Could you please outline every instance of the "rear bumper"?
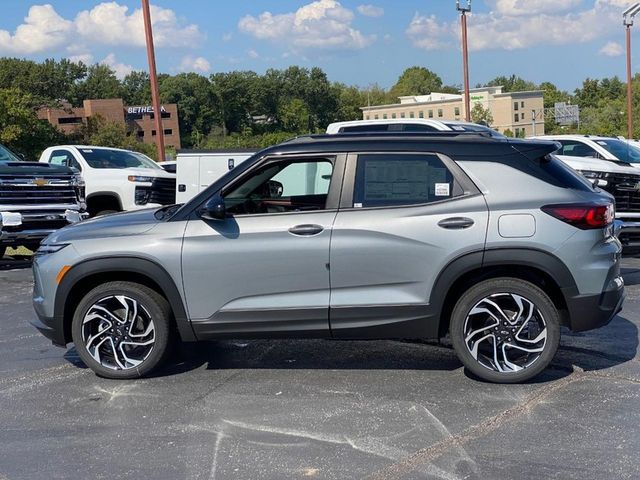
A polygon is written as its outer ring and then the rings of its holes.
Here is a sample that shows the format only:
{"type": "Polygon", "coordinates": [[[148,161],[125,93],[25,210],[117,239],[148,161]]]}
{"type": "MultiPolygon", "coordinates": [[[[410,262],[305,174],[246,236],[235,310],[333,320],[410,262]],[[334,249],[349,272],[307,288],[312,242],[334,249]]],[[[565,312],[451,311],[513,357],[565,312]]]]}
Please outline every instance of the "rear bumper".
{"type": "Polygon", "coordinates": [[[574,288],[566,289],[564,293],[569,313],[569,326],[572,331],[579,332],[598,328],[608,324],[622,308],[625,296],[624,287],[624,282],[620,276],[611,280],[607,286],[607,289],[600,294],[596,295],[579,295],[574,288]]]}

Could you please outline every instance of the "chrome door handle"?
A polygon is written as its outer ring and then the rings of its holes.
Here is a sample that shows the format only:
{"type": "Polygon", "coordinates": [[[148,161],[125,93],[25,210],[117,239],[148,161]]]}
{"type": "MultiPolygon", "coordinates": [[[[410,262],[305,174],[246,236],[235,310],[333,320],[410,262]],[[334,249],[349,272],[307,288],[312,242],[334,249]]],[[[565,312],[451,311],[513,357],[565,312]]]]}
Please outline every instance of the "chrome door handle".
{"type": "Polygon", "coordinates": [[[464,217],[452,217],[445,219],[441,220],[438,224],[441,228],[450,229],[465,229],[470,227],[474,225],[474,221],[472,219],[464,217]]]}
{"type": "Polygon", "coordinates": [[[311,236],[319,234],[325,229],[322,226],[314,224],[305,224],[303,225],[298,225],[290,228],[289,231],[292,234],[298,236],[311,236]]]}

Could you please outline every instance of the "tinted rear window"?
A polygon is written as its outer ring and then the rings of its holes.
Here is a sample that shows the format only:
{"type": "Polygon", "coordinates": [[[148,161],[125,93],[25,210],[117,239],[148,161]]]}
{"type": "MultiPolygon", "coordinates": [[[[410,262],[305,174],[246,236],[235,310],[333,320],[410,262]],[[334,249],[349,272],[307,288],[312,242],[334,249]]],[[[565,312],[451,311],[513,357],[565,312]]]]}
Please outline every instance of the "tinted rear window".
{"type": "Polygon", "coordinates": [[[538,165],[540,170],[543,175],[535,175],[550,183],[565,188],[569,188],[584,191],[594,191],[593,185],[581,175],[569,167],[553,155],[548,155],[546,159],[542,158],[537,161],[532,162],[538,165]]]}

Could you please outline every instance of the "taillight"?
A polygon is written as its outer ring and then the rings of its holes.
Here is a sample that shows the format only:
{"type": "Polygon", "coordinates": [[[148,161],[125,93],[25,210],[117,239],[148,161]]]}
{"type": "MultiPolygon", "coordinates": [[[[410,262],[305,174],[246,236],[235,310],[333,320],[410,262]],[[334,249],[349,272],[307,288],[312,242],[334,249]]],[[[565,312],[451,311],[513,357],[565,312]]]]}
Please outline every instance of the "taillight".
{"type": "Polygon", "coordinates": [[[613,204],[602,205],[576,204],[562,204],[558,205],[548,205],[540,208],[546,213],[556,218],[581,229],[594,229],[603,228],[613,223],[615,216],[615,212],[613,204]]]}

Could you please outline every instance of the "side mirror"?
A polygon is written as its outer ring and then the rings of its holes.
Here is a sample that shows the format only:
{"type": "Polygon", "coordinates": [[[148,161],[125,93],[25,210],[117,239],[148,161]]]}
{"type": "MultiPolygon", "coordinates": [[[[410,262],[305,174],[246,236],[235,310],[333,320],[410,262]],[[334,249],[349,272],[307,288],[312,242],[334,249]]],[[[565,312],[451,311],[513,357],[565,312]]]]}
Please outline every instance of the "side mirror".
{"type": "Polygon", "coordinates": [[[282,183],[274,180],[271,180],[267,182],[267,187],[269,191],[269,198],[273,199],[282,197],[284,189],[284,187],[282,183]]]}
{"type": "Polygon", "coordinates": [[[207,201],[207,202],[200,212],[201,217],[207,220],[222,220],[226,218],[226,208],[224,200],[221,196],[216,195],[207,201]]]}

